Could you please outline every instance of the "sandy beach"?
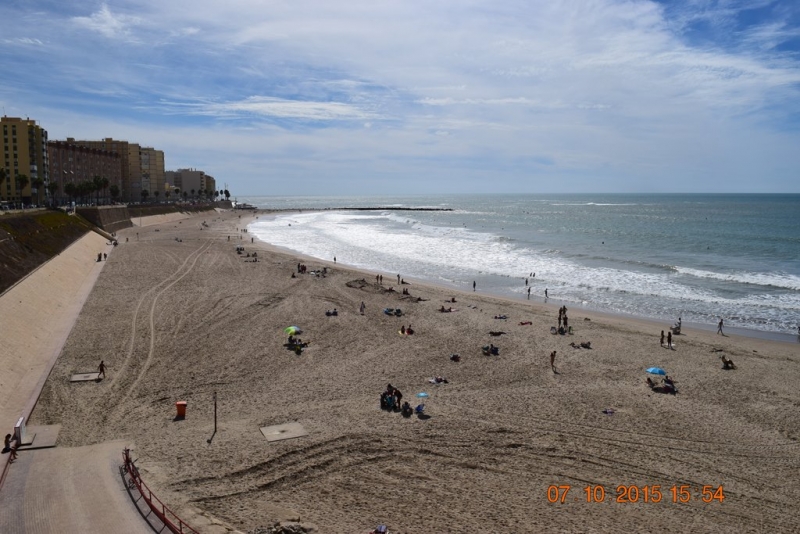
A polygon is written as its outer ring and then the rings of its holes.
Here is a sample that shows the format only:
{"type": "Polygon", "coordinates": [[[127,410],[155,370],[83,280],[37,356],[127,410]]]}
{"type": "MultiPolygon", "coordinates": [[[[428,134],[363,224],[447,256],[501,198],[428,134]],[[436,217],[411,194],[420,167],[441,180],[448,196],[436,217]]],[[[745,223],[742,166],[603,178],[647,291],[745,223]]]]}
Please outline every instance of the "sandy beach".
{"type": "Polygon", "coordinates": [[[293,519],[325,533],[360,533],[385,523],[392,533],[449,532],[491,533],[692,531],[697,532],[797,532],[800,528],[800,359],[800,345],[683,328],[672,351],[659,345],[659,333],[670,325],[568,309],[573,335],[551,335],[561,302],[512,301],[415,283],[398,287],[395,273],[367,273],[290,254],[256,242],[243,231],[252,216],[229,211],[122,230],[43,390],[30,424],[62,424],[58,446],[75,447],[121,439],[133,442],[142,477],[158,496],[187,519],[205,512],[243,532],[293,519]],[[417,393],[427,392],[425,418],[381,411],[378,397],[389,382],[415,405],[417,393]],[[661,366],[677,381],[677,395],[653,392],[645,385],[645,368],[661,366]],[[269,443],[258,428],[299,421],[308,436],[269,443]],[[95,369],[102,359],[109,369],[103,382],[69,383],[71,373],[95,369]],[[288,325],[299,325],[307,346],[300,356],[284,347],[288,325]],[[295,274],[298,261],[312,270],[327,267],[327,275],[295,274]],[[175,401],[187,401],[187,418],[175,421],[175,401]],[[235,252],[236,244],[258,254],[258,262],[235,252]],[[497,344],[499,356],[483,356],[481,346],[497,344]],[[736,362],[737,370],[722,370],[722,354],[736,362]],[[402,308],[402,317],[384,315],[383,308],[402,308]],[[214,392],[218,400],[218,428],[214,435],[214,392]],[[416,333],[410,337],[397,332],[410,324],[416,333]],[[433,385],[429,378],[445,376],[449,383],[433,385]],[[703,503],[704,485],[715,498],[703,503]],[[555,373],[548,355],[556,350],[555,373]],[[570,347],[590,341],[592,349],[570,347]],[[441,305],[458,311],[441,314],[441,305]]]}

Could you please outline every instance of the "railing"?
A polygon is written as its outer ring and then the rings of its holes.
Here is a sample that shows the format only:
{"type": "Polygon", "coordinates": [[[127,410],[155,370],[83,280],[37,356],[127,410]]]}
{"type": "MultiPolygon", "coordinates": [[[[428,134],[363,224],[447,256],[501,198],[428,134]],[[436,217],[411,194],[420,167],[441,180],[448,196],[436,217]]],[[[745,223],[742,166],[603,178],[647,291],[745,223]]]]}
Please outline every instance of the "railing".
{"type": "Polygon", "coordinates": [[[130,457],[130,450],[126,447],[123,451],[124,469],[129,478],[129,483],[136,487],[142,497],[148,505],[151,510],[173,534],[200,534],[199,532],[187,524],[173,512],[161,501],[155,496],[142,480],[134,463],[130,457]]]}

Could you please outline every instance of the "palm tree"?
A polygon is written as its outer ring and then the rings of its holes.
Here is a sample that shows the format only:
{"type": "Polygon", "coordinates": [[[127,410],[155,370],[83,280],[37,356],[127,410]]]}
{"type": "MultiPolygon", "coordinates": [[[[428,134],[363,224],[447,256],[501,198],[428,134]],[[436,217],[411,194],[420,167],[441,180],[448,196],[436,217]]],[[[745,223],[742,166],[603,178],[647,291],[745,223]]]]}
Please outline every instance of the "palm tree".
{"type": "Polygon", "coordinates": [[[165,193],[165,198],[168,202],[171,193],[170,192],[168,189],[165,193]]]}
{"type": "Polygon", "coordinates": [[[92,179],[92,183],[93,189],[96,193],[96,204],[99,205],[99,193],[103,186],[102,179],[99,175],[95,175],[92,179]]]}
{"type": "Polygon", "coordinates": [[[194,199],[195,196],[195,191],[196,193],[195,189],[191,189],[191,194],[194,199]]]}
{"type": "Polygon", "coordinates": [[[108,198],[106,192],[109,187],[110,183],[108,179],[109,178],[103,177],[101,181],[102,188],[104,192],[104,198],[108,198]]]}
{"type": "Polygon", "coordinates": [[[56,196],[56,194],[59,188],[59,186],[57,182],[50,182],[47,186],[46,188],[50,194],[52,205],[55,206],[57,205],[56,196]]]}
{"type": "Polygon", "coordinates": [[[75,184],[71,182],[68,183],[64,185],[64,192],[74,201],[78,194],[77,188],[75,184]]]}
{"type": "Polygon", "coordinates": [[[188,196],[188,192],[184,191],[183,194],[184,200],[186,200],[188,196]]]}
{"type": "Polygon", "coordinates": [[[41,204],[41,189],[44,184],[44,180],[38,176],[31,181],[32,187],[36,189],[37,194],[36,195],[36,203],[37,205],[41,204]]]}
{"type": "Polygon", "coordinates": [[[118,186],[114,184],[109,187],[111,197],[114,202],[118,199],[120,194],[120,190],[118,186]]]}
{"type": "Polygon", "coordinates": [[[17,186],[20,191],[20,198],[24,198],[22,196],[22,192],[27,186],[30,182],[30,180],[28,176],[24,174],[18,174],[17,177],[17,186]]]}
{"type": "Polygon", "coordinates": [[[158,198],[160,194],[160,191],[156,190],[155,192],[154,190],[154,197],[156,201],[157,202],[158,202],[158,198]]]}

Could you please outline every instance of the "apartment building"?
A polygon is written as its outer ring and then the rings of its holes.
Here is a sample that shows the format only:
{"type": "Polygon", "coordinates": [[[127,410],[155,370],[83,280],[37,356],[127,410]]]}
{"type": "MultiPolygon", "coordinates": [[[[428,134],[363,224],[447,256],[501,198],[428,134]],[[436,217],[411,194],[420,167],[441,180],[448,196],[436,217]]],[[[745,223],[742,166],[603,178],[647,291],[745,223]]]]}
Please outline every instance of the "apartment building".
{"type": "Polygon", "coordinates": [[[179,169],[176,171],[168,171],[168,177],[167,182],[175,188],[180,189],[182,198],[184,192],[187,193],[187,197],[196,197],[201,195],[200,191],[211,192],[215,191],[216,186],[216,182],[214,178],[203,171],[195,169],[179,169]]]}
{"type": "Polygon", "coordinates": [[[121,197],[124,202],[137,202],[143,200],[142,191],[147,191],[148,198],[153,198],[157,190],[161,199],[166,189],[164,152],[150,147],[143,147],[136,143],[108,138],[98,141],[81,140],[77,141],[69,137],[66,142],[92,148],[115,152],[120,155],[121,171],[121,197]]]}
{"type": "Polygon", "coordinates": [[[0,167],[0,200],[16,204],[44,204],[47,198],[47,186],[49,182],[49,163],[47,145],[47,131],[37,125],[35,120],[3,116],[0,120],[0,131],[2,135],[0,167]]]}
{"type": "Polygon", "coordinates": [[[57,203],[62,204],[68,202],[67,184],[71,183],[77,185],[83,182],[92,182],[96,176],[108,180],[108,187],[96,195],[106,202],[112,198],[111,192],[116,188],[121,199],[123,190],[123,158],[119,151],[112,151],[99,148],[93,148],[77,143],[72,140],[65,141],[51,141],[47,144],[49,156],[51,182],[58,184],[58,188],[53,194],[57,203]]]}

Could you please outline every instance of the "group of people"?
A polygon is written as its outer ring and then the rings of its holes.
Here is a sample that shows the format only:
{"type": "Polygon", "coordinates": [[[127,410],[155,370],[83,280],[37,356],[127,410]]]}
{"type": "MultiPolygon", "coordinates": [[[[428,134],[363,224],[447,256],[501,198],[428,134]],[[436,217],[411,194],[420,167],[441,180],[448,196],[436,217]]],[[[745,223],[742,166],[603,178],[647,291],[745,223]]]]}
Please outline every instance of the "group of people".
{"type": "Polygon", "coordinates": [[[672,330],[669,331],[666,335],[666,346],[665,343],[665,332],[663,329],[661,332],[660,341],[660,345],[663,347],[667,346],[666,347],[670,349],[674,349],[672,342],[672,330]]]}
{"type": "Polygon", "coordinates": [[[402,326],[401,325],[400,333],[404,335],[412,335],[416,332],[412,329],[410,323],[408,327],[402,326]]]}
{"type": "Polygon", "coordinates": [[[401,403],[403,396],[400,390],[389,383],[380,398],[380,403],[381,409],[391,411],[397,411],[398,409],[405,415],[410,415],[413,410],[408,402],[401,403]]]}
{"type": "Polygon", "coordinates": [[[677,389],[674,381],[670,376],[666,375],[663,380],[661,385],[656,384],[650,377],[647,377],[646,382],[649,387],[653,390],[659,390],[665,393],[669,393],[673,394],[677,393],[677,389]]]}
{"type": "Polygon", "coordinates": [[[325,315],[328,316],[338,316],[338,312],[336,308],[335,307],[332,311],[328,310],[326,310],[325,315]]]}
{"type": "Polygon", "coordinates": [[[488,356],[491,355],[499,355],[499,347],[495,346],[494,345],[490,343],[491,344],[487,346],[483,346],[482,349],[483,354],[488,356]]]}
{"type": "Polygon", "coordinates": [[[559,310],[558,321],[558,325],[559,329],[563,326],[564,330],[568,330],[568,325],[567,308],[564,304],[559,310]]]}

